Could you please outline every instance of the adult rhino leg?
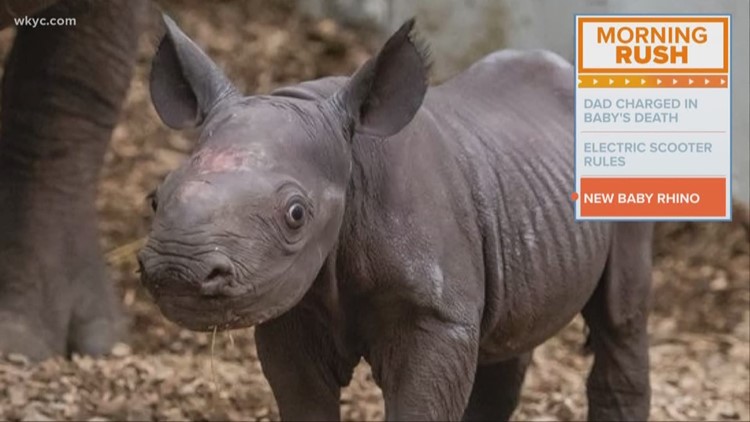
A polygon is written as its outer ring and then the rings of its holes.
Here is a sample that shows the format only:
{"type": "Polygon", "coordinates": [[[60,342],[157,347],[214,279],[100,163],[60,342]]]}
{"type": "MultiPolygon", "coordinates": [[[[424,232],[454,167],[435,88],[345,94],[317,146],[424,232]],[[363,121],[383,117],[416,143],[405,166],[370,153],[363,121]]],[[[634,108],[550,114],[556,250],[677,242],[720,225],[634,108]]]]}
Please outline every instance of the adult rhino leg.
{"type": "Polygon", "coordinates": [[[594,421],[644,421],[648,419],[650,404],[649,364],[647,322],[651,280],[651,260],[652,224],[640,223],[617,223],[612,247],[605,272],[596,290],[582,312],[590,331],[588,345],[594,353],[594,362],[587,381],[588,419],[594,421]]]}
{"type": "Polygon", "coordinates": [[[522,386],[528,366],[531,361],[531,351],[511,359],[493,364],[478,366],[468,405],[463,417],[463,421],[507,421],[517,407],[522,386]]]}
{"type": "Polygon", "coordinates": [[[6,63],[2,87],[2,110],[0,136],[0,351],[23,353],[38,359],[54,354],[82,353],[97,354],[106,353],[118,336],[119,314],[115,292],[108,278],[98,242],[96,210],[94,204],[98,177],[106,149],[130,81],[136,56],[138,33],[146,3],[141,0],[72,0],[62,2],[43,12],[44,17],[76,17],[76,26],[19,27],[14,45],[6,63]]]}

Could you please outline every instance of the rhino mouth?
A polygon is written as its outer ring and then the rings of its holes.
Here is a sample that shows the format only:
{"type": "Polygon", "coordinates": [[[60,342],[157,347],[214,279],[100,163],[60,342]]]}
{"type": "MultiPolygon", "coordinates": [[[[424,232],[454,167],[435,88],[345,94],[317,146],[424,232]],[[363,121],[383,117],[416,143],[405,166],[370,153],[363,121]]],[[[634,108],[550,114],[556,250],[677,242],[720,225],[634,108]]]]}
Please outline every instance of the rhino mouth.
{"type": "Polygon", "coordinates": [[[264,322],[270,318],[270,311],[257,311],[251,306],[245,306],[235,302],[236,298],[208,298],[196,296],[163,296],[156,299],[157,305],[165,317],[171,321],[185,328],[195,331],[211,331],[216,330],[221,331],[249,327],[264,322]]]}
{"type": "Polygon", "coordinates": [[[207,332],[216,330],[220,331],[234,329],[245,328],[260,324],[276,317],[292,306],[292,295],[279,295],[284,289],[284,282],[263,282],[260,289],[253,289],[243,294],[236,296],[207,296],[196,293],[170,294],[152,294],[157,305],[167,319],[187,329],[207,332]]]}
{"type": "Polygon", "coordinates": [[[224,254],[211,253],[201,257],[200,261],[190,258],[178,257],[146,246],[139,256],[141,283],[146,288],[165,317],[169,320],[185,328],[196,331],[208,331],[244,328],[260,324],[280,315],[301,300],[309,285],[306,273],[299,271],[298,264],[301,254],[284,261],[270,262],[258,266],[263,270],[253,271],[241,271],[244,267],[224,254]]]}

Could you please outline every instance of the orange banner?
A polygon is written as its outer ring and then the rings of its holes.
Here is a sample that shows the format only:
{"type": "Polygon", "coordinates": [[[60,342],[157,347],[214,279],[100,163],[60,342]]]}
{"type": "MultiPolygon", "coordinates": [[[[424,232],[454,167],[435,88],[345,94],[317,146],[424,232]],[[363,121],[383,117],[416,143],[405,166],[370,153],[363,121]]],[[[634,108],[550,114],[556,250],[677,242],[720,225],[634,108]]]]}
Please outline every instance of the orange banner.
{"type": "Polygon", "coordinates": [[[651,178],[583,177],[580,181],[581,190],[577,196],[582,217],[711,217],[724,218],[726,214],[726,179],[717,177],[705,178],[651,178]]]}
{"type": "Polygon", "coordinates": [[[578,73],[680,73],[729,73],[729,19],[725,17],[696,16],[684,17],[637,16],[621,17],[614,16],[594,17],[578,16],[577,21],[578,44],[577,49],[577,61],[578,73]],[[698,58],[708,52],[716,52],[716,60],[712,59],[710,66],[698,58]],[[587,55],[593,61],[587,65],[584,60],[587,55]],[[586,31],[587,26],[597,31],[586,31]],[[718,52],[713,46],[721,48],[718,52]]]}
{"type": "Polygon", "coordinates": [[[662,75],[657,76],[649,75],[579,75],[578,80],[578,87],[583,88],[728,88],[728,79],[726,75],[662,75]]]}

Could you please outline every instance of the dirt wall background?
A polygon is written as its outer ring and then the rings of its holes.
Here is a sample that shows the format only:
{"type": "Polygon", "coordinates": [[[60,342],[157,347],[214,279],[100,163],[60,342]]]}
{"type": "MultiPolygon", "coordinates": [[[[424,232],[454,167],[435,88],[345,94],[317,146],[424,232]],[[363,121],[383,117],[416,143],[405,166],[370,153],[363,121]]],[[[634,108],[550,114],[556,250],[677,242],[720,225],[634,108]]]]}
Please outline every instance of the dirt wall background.
{"type": "MultiPolygon", "coordinates": [[[[103,247],[130,320],[130,338],[105,359],[75,357],[71,360],[55,359],[31,366],[22,356],[0,356],[0,420],[133,420],[156,419],[264,420],[279,419],[270,390],[260,371],[251,329],[213,336],[183,330],[165,320],[138,284],[133,255],[147,231],[150,213],[144,197],[189,153],[193,143],[180,134],[166,129],[159,121],[151,105],[146,84],[155,35],[147,34],[143,39],[137,72],[107,157],[98,202],[103,247]]],[[[747,221],[730,223],[660,224],[656,230],[653,315],[651,322],[652,347],[653,420],[750,420],[750,253],[747,221]]],[[[368,31],[341,27],[331,20],[303,18],[296,10],[293,2],[171,0],[162,2],[189,35],[212,56],[245,93],[265,93],[278,86],[327,75],[350,73],[377,48],[376,37],[368,31]]],[[[536,350],[515,420],[581,420],[585,415],[584,379],[592,359],[582,354],[583,324],[576,319],[561,333],[536,350]]],[[[342,397],[342,416],[348,420],[375,420],[383,418],[382,398],[364,363],[342,397]]],[[[13,36],[12,30],[0,32],[0,57],[6,56],[13,36]]]]}

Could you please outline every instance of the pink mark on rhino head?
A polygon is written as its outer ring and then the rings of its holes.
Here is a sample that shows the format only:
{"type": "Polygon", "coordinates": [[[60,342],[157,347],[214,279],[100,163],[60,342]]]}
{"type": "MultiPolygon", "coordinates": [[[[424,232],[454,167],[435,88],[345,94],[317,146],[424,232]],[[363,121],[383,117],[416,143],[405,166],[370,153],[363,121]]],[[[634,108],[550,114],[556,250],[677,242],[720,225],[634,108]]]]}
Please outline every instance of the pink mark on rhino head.
{"type": "Polygon", "coordinates": [[[268,167],[268,160],[264,149],[259,145],[240,147],[205,148],[194,154],[190,160],[190,166],[200,174],[206,174],[224,172],[236,172],[249,171],[255,169],[268,167]]]}

